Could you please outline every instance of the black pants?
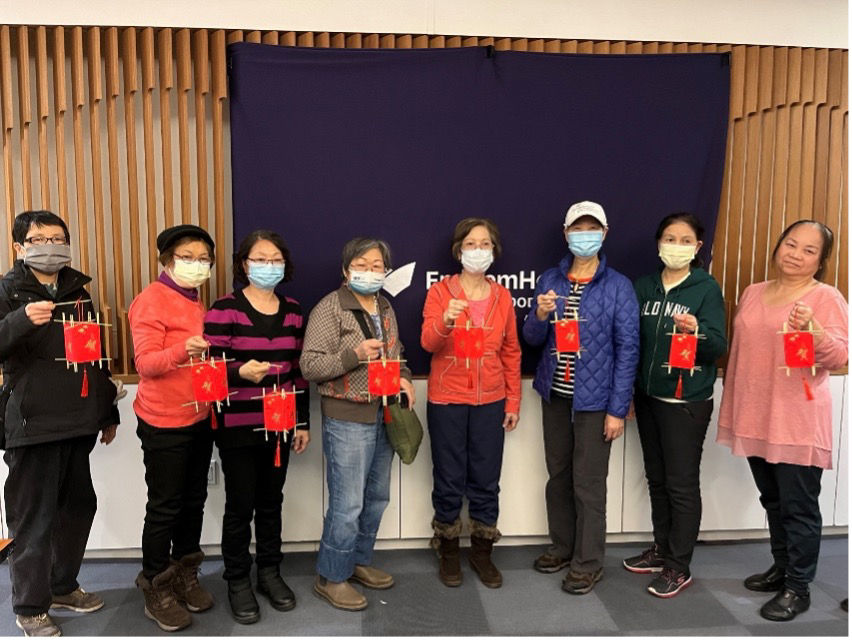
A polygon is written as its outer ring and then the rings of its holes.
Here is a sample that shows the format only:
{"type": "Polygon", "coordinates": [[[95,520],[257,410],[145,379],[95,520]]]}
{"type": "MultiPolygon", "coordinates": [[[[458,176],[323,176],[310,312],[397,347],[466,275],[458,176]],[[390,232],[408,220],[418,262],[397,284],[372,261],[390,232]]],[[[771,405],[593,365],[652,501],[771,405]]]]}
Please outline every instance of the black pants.
{"type": "Polygon", "coordinates": [[[463,497],[468,496],[470,517],[486,525],[496,525],[499,512],[499,482],[502,465],[505,430],[502,425],[505,415],[505,401],[499,401],[483,405],[449,404],[427,403],[427,416],[431,445],[433,468],[433,484],[432,501],[436,520],[443,523],[453,523],[459,516],[462,506],[463,497]]]}
{"type": "Polygon", "coordinates": [[[150,580],[168,567],[170,554],[174,559],[199,551],[204,505],[207,495],[207,477],[211,458],[213,441],[209,417],[191,426],[179,428],[157,428],[138,418],[137,434],[141,441],[148,495],[142,539],[143,575],[150,580]]]}
{"type": "Polygon", "coordinates": [[[782,463],[769,463],[760,457],[748,457],[748,461],[760,495],[760,501],[767,512],[771,549],[775,565],[786,570],[786,587],[801,595],[808,594],[810,584],[815,577],[821,540],[822,519],[818,501],[821,487],[822,468],[782,463]]]}
{"type": "Polygon", "coordinates": [[[5,498],[10,535],[15,539],[15,547],[9,559],[14,613],[29,616],[48,612],[53,595],[69,594],[79,587],[77,579],[97,505],[89,467],[89,457],[98,436],[92,435],[41,444],[11,448],[3,455],[10,472],[5,484],[5,498]]]}
{"type": "Polygon", "coordinates": [[[688,572],[701,521],[702,505],[700,486],[700,466],[704,442],[713,407],[713,399],[681,403],[668,403],[638,392],[634,396],[635,410],[651,504],[651,514],[655,541],[665,559],[665,566],[684,572],[688,572]]]}
{"type": "Polygon", "coordinates": [[[222,551],[225,569],[223,577],[228,581],[244,578],[250,575],[252,560],[249,550],[251,539],[251,524],[254,517],[256,544],[256,562],[259,568],[279,565],[282,559],[281,546],[283,487],[286,476],[290,452],[289,441],[281,444],[281,467],[274,467],[275,439],[271,439],[268,443],[232,448],[221,449],[219,454],[223,469],[226,499],[222,533],[222,551]]]}
{"type": "Polygon", "coordinates": [[[545,494],[549,532],[552,543],[548,552],[556,556],[571,559],[571,569],[578,573],[592,573],[603,567],[606,532],[606,509],[607,479],[611,443],[603,439],[605,412],[572,412],[572,400],[552,393],[550,402],[542,400],[543,431],[545,455],[548,477],[545,494]]]}

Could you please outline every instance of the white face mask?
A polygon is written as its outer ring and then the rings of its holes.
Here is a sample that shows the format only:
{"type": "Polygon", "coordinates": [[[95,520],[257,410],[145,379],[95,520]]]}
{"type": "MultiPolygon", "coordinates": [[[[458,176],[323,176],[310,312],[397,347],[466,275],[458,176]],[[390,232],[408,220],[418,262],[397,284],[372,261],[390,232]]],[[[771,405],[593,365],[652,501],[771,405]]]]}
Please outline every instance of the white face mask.
{"type": "Polygon", "coordinates": [[[697,250],[696,245],[682,245],[670,243],[661,243],[659,246],[659,256],[668,269],[679,270],[688,266],[694,258],[697,250]]]}
{"type": "Polygon", "coordinates": [[[490,249],[466,249],[461,251],[461,263],[465,270],[475,274],[485,273],[493,262],[493,251],[490,249]]]}
{"type": "Polygon", "coordinates": [[[209,279],[211,268],[209,264],[202,263],[198,261],[185,261],[175,258],[174,263],[170,275],[177,284],[187,288],[196,288],[209,279]]]}
{"type": "Polygon", "coordinates": [[[381,290],[384,285],[386,274],[379,272],[350,270],[348,280],[350,289],[360,294],[365,295],[373,294],[381,290]]]}

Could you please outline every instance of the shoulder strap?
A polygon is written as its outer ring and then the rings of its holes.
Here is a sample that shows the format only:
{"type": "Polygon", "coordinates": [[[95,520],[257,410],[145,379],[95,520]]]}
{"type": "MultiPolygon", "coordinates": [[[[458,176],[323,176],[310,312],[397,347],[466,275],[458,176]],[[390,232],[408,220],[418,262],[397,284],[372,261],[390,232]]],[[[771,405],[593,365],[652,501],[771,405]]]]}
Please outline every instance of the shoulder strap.
{"type": "Polygon", "coordinates": [[[357,310],[353,309],[351,310],[363,333],[366,339],[370,339],[374,338],[373,332],[370,329],[368,322],[366,318],[366,313],[362,310],[357,310]]]}

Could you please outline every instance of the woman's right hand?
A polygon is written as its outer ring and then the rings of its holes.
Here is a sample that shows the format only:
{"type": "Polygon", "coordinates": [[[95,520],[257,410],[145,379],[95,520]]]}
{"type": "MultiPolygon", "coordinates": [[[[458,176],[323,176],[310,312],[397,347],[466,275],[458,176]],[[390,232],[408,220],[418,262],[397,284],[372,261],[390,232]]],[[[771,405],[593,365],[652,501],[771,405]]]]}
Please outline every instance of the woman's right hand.
{"type": "Polygon", "coordinates": [[[265,378],[270,368],[270,362],[260,362],[254,359],[251,359],[240,367],[238,371],[241,378],[248,380],[256,384],[265,378]]]}
{"type": "Polygon", "coordinates": [[[382,342],[376,339],[365,339],[354,350],[360,361],[361,360],[370,360],[378,358],[381,352],[383,346],[382,342]]]}
{"type": "Polygon", "coordinates": [[[185,348],[190,358],[198,358],[208,349],[209,343],[201,336],[192,336],[186,340],[185,348]]]}
{"type": "Polygon", "coordinates": [[[460,299],[451,299],[449,302],[448,307],[444,312],[442,320],[445,326],[451,326],[460,315],[464,309],[468,308],[468,302],[460,299]]]}
{"type": "Polygon", "coordinates": [[[556,310],[556,301],[558,297],[554,290],[550,289],[546,293],[538,295],[536,299],[537,304],[536,317],[541,321],[545,321],[551,313],[556,310]]]}

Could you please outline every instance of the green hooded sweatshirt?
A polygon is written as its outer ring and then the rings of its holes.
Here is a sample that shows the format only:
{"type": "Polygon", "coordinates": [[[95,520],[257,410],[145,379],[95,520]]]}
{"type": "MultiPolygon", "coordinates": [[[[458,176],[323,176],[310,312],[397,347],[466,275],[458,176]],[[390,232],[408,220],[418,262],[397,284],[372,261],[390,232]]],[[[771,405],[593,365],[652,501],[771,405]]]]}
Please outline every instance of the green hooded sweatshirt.
{"type": "Polygon", "coordinates": [[[634,285],[640,308],[640,364],[635,386],[647,395],[665,398],[674,398],[679,375],[683,374],[682,401],[697,401],[711,398],[716,377],[716,361],[727,351],[725,307],[720,287],[710,274],[700,268],[693,268],[687,279],[666,293],[662,284],[660,271],[639,278],[634,285]],[[688,313],[698,318],[698,337],[695,364],[702,368],[690,374],[688,370],[672,369],[670,373],[664,365],[668,360],[674,323],[673,314],[688,313]]]}

